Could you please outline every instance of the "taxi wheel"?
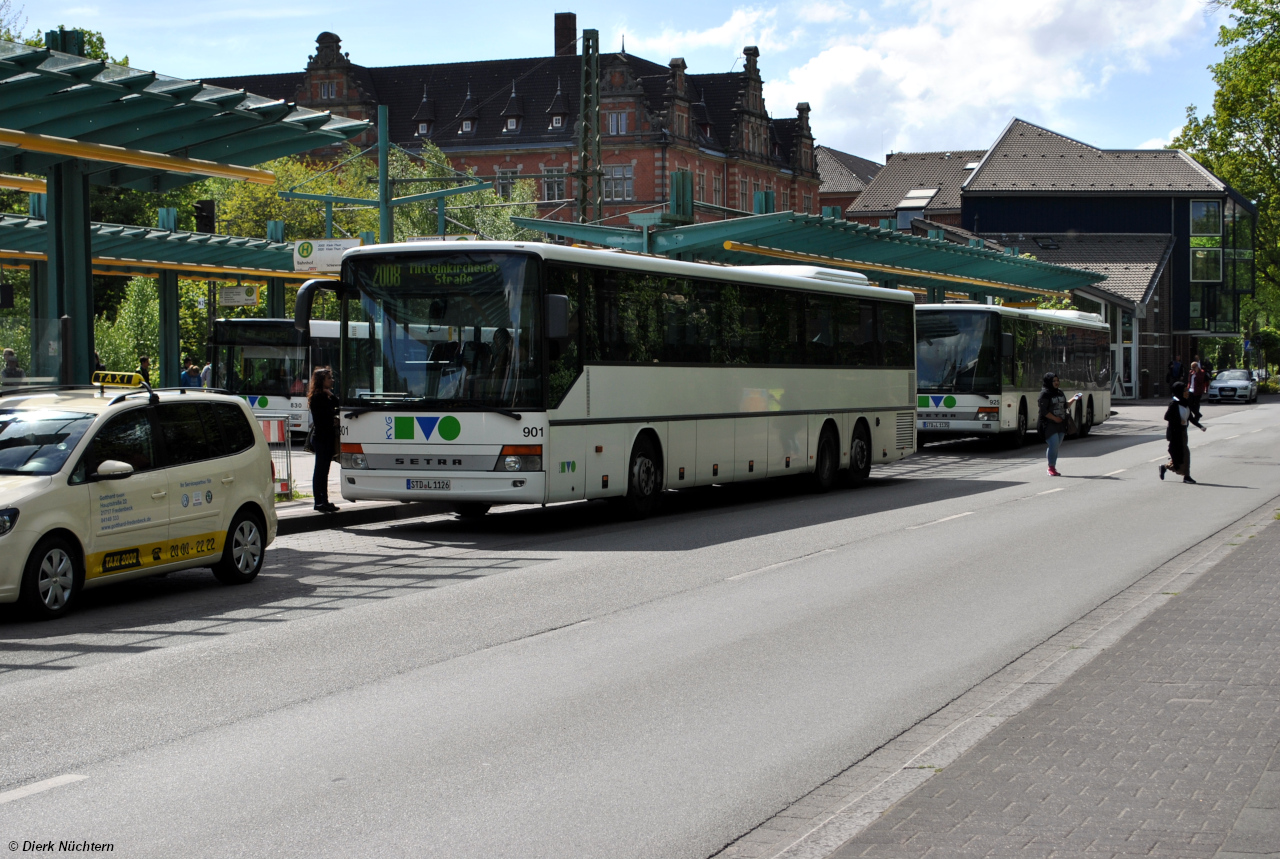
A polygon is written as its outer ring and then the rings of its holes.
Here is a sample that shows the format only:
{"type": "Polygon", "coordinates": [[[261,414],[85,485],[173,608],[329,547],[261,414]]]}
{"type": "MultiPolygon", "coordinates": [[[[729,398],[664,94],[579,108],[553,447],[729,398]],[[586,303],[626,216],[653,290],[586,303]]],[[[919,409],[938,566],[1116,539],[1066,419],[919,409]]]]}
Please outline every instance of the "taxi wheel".
{"type": "Polygon", "coordinates": [[[27,613],[35,619],[51,619],[66,615],[73,604],[82,587],[84,578],[77,549],[68,539],[54,536],[39,543],[28,558],[21,585],[20,599],[27,613]]]}
{"type": "Polygon", "coordinates": [[[265,529],[259,517],[250,511],[242,510],[236,516],[228,530],[222,558],[213,566],[213,574],[223,584],[245,584],[252,581],[259,573],[265,556],[265,529]]]}

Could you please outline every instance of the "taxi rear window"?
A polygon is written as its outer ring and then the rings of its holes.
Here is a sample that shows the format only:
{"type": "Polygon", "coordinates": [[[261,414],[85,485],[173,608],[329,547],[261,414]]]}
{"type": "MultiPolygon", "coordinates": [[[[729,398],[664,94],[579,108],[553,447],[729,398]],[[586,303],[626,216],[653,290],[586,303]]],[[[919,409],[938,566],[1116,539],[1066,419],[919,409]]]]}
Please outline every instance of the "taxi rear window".
{"type": "Polygon", "coordinates": [[[51,410],[23,410],[0,411],[0,474],[29,474],[44,475],[53,474],[60,470],[85,432],[93,423],[94,415],[82,413],[51,410]]]}

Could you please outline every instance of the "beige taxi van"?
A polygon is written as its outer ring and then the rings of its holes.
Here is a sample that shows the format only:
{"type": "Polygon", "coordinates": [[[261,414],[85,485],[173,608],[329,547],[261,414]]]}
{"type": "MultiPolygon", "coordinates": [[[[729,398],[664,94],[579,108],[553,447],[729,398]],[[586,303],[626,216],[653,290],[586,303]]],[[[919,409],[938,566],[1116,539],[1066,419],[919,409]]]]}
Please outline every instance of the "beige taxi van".
{"type": "Polygon", "coordinates": [[[246,584],[256,578],[277,528],[269,447],[246,402],[231,396],[192,389],[149,389],[136,374],[98,373],[92,386],[0,389],[0,603],[18,602],[35,618],[54,618],[74,608],[82,589],[191,567],[211,567],[217,579],[226,584],[246,584]]]}

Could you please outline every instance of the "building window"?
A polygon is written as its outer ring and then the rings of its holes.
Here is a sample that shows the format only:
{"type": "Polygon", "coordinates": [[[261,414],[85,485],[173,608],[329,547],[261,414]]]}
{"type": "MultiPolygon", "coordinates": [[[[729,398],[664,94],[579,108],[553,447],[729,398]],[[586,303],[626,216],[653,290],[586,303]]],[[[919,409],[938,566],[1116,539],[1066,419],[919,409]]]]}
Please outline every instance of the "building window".
{"type": "Polygon", "coordinates": [[[699,202],[706,202],[706,172],[699,172],[696,174],[695,195],[695,199],[699,202]]]}
{"type": "Polygon", "coordinates": [[[459,133],[461,134],[472,133],[474,129],[474,124],[473,120],[467,119],[461,122],[459,133]]]}
{"type": "Polygon", "coordinates": [[[810,213],[812,209],[812,196],[807,194],[803,196],[803,206],[802,211],[805,213],[810,213]]]}
{"type": "Polygon", "coordinates": [[[791,209],[789,191],[784,190],[779,193],[780,204],[778,208],[779,211],[787,211],[791,209]]]}
{"type": "Polygon", "coordinates": [[[563,125],[563,116],[559,115],[552,116],[551,128],[556,129],[560,129],[563,125]]]}
{"type": "Polygon", "coordinates": [[[543,201],[562,201],[566,199],[566,172],[564,168],[543,168],[543,201]]]}
{"type": "Polygon", "coordinates": [[[426,136],[430,134],[431,128],[431,123],[427,122],[420,122],[418,126],[418,136],[426,136]]]}
{"type": "Polygon", "coordinates": [[[500,169],[495,171],[495,179],[494,183],[496,192],[504,199],[509,199],[511,198],[518,171],[514,169],[500,169]]]}
{"type": "Polygon", "coordinates": [[[607,112],[608,130],[609,135],[621,135],[627,133],[628,119],[628,113],[619,111],[607,112]]]}
{"type": "Polygon", "coordinates": [[[603,181],[603,200],[608,201],[628,201],[634,199],[634,172],[632,166],[605,166],[603,181]]]}
{"type": "Polygon", "coordinates": [[[712,201],[715,206],[724,206],[723,195],[722,177],[718,176],[713,176],[713,197],[712,201]]]}
{"type": "Polygon", "coordinates": [[[749,199],[749,185],[746,179],[739,180],[739,192],[738,209],[745,211],[750,211],[753,205],[749,199]]]}
{"type": "Polygon", "coordinates": [[[319,97],[322,99],[335,99],[337,96],[337,86],[336,82],[324,82],[319,84],[319,97]]]}
{"type": "Polygon", "coordinates": [[[1191,223],[1190,235],[1195,236],[1220,236],[1222,232],[1221,202],[1216,200],[1192,200],[1190,205],[1191,223]]]}
{"type": "Polygon", "coordinates": [[[519,119],[515,117],[508,117],[505,122],[504,133],[513,133],[519,131],[519,119]]]}
{"type": "Polygon", "coordinates": [[[1222,252],[1220,248],[1197,247],[1193,246],[1190,250],[1191,254],[1191,281],[1200,282],[1217,282],[1222,280],[1222,252]]]}

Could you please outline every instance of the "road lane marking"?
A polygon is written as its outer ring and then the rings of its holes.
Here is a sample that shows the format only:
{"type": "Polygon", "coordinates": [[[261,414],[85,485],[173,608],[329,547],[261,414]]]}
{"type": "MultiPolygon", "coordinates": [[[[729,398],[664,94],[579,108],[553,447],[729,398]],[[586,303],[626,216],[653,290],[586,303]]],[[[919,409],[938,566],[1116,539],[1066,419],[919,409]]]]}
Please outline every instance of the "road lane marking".
{"type": "Polygon", "coordinates": [[[1103,476],[1111,476],[1127,471],[1126,467],[1108,473],[1103,476]]]}
{"type": "Polygon", "coordinates": [[[929,522],[913,526],[908,526],[905,530],[913,530],[948,521],[964,517],[972,514],[975,511],[969,511],[962,513],[953,515],[929,522]]]}
{"type": "Polygon", "coordinates": [[[1241,435],[1239,434],[1228,437],[1222,440],[1230,440],[1236,438],[1237,438],[1241,435]]]}
{"type": "Polygon", "coordinates": [[[69,774],[59,776],[11,790],[0,794],[0,805],[64,785],[87,779],[87,776],[75,774],[69,774]]]}
{"type": "Polygon", "coordinates": [[[1065,487],[1059,487],[1040,492],[1034,494],[1037,496],[1045,495],[1065,490],[1065,487]]]}
{"type": "Polygon", "coordinates": [[[816,556],[828,553],[834,552],[835,548],[828,548],[776,563],[748,571],[728,577],[723,581],[736,581],[764,572],[768,571],[816,556]]]}
{"type": "Polygon", "coordinates": [[[1162,456],[1154,459],[1149,460],[1149,462],[1155,462],[1168,461],[1168,456],[1162,456]]]}

